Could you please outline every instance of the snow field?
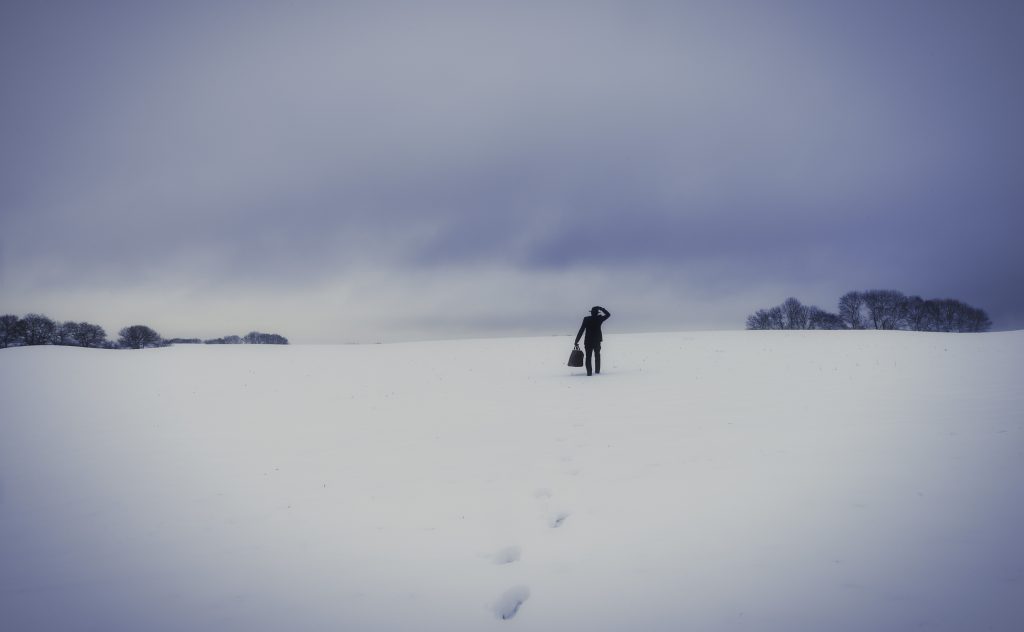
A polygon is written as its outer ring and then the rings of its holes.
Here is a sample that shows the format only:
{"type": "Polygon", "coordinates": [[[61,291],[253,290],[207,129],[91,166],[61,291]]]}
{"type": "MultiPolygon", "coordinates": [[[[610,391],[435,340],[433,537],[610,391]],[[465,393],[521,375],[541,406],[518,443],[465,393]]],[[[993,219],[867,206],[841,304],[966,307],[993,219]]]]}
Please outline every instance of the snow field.
{"type": "Polygon", "coordinates": [[[618,335],[608,332],[600,377],[564,366],[572,341],[565,337],[342,346],[188,346],[131,352],[42,347],[0,350],[0,629],[211,630],[791,630],[1024,629],[1024,419],[1019,375],[1024,374],[1024,332],[960,335],[895,332],[718,332],[618,335]]]}

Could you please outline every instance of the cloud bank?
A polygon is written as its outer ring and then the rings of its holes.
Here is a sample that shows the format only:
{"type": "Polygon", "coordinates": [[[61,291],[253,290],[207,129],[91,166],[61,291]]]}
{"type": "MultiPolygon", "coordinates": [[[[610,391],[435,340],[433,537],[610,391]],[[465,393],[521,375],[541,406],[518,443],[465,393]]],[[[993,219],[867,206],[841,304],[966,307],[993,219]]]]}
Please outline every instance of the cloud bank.
{"type": "Polygon", "coordinates": [[[890,287],[927,296],[955,296],[987,309],[1000,327],[1024,327],[1024,257],[1015,243],[1021,232],[1024,84],[1016,67],[1024,54],[1024,12],[1014,4],[864,3],[843,7],[806,3],[482,3],[416,3],[177,5],[155,8],[125,4],[4,8],[0,67],[13,95],[0,104],[5,147],[0,154],[0,300],[5,311],[45,310],[56,318],[93,318],[112,329],[138,319],[170,335],[214,335],[271,327],[301,342],[566,332],[593,303],[608,304],[625,328],[739,328],[748,312],[791,295],[828,307],[849,288],[890,287]]]}

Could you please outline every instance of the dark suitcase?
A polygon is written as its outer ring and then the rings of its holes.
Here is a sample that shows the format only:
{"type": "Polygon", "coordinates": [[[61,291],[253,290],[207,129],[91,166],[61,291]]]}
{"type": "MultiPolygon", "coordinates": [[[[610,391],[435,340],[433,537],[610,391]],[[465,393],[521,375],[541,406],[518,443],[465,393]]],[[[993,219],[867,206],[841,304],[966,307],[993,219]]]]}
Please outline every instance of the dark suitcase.
{"type": "Polygon", "coordinates": [[[584,353],[577,345],[572,351],[569,358],[568,366],[573,367],[580,367],[584,366],[584,353]]]}

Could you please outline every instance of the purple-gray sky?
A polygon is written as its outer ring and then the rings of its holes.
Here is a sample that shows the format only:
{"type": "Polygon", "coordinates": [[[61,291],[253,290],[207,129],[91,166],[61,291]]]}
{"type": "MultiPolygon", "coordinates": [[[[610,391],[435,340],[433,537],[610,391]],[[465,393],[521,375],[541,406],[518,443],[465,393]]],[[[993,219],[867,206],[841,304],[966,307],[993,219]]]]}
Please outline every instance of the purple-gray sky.
{"type": "Polygon", "coordinates": [[[884,287],[929,297],[956,297],[988,310],[999,329],[1024,327],[1024,58],[1024,2],[474,2],[456,3],[4,2],[0,8],[0,311],[99,322],[111,332],[126,324],[148,323],[167,336],[213,336],[259,329],[281,332],[297,343],[570,332],[592,303],[610,307],[618,330],[741,328],[746,314],[792,295],[830,309],[846,290],[884,287]]]}

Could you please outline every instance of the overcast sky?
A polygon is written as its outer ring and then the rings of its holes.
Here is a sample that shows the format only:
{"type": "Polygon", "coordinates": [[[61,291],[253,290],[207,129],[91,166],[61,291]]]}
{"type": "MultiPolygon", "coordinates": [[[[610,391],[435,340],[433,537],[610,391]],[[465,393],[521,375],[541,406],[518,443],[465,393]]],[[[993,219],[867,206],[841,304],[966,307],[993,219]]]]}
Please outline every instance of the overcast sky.
{"type": "Polygon", "coordinates": [[[608,331],[742,328],[746,315],[791,296],[832,310],[843,291],[888,287],[923,296],[959,298],[988,311],[999,329],[1024,327],[1024,7],[1020,1],[812,2],[194,2],[4,2],[0,7],[0,311],[97,322],[113,333],[124,324],[147,323],[164,335],[209,337],[258,329],[282,333],[295,342],[337,342],[473,336],[572,333],[591,304],[605,305],[615,314],[608,331]]]}

